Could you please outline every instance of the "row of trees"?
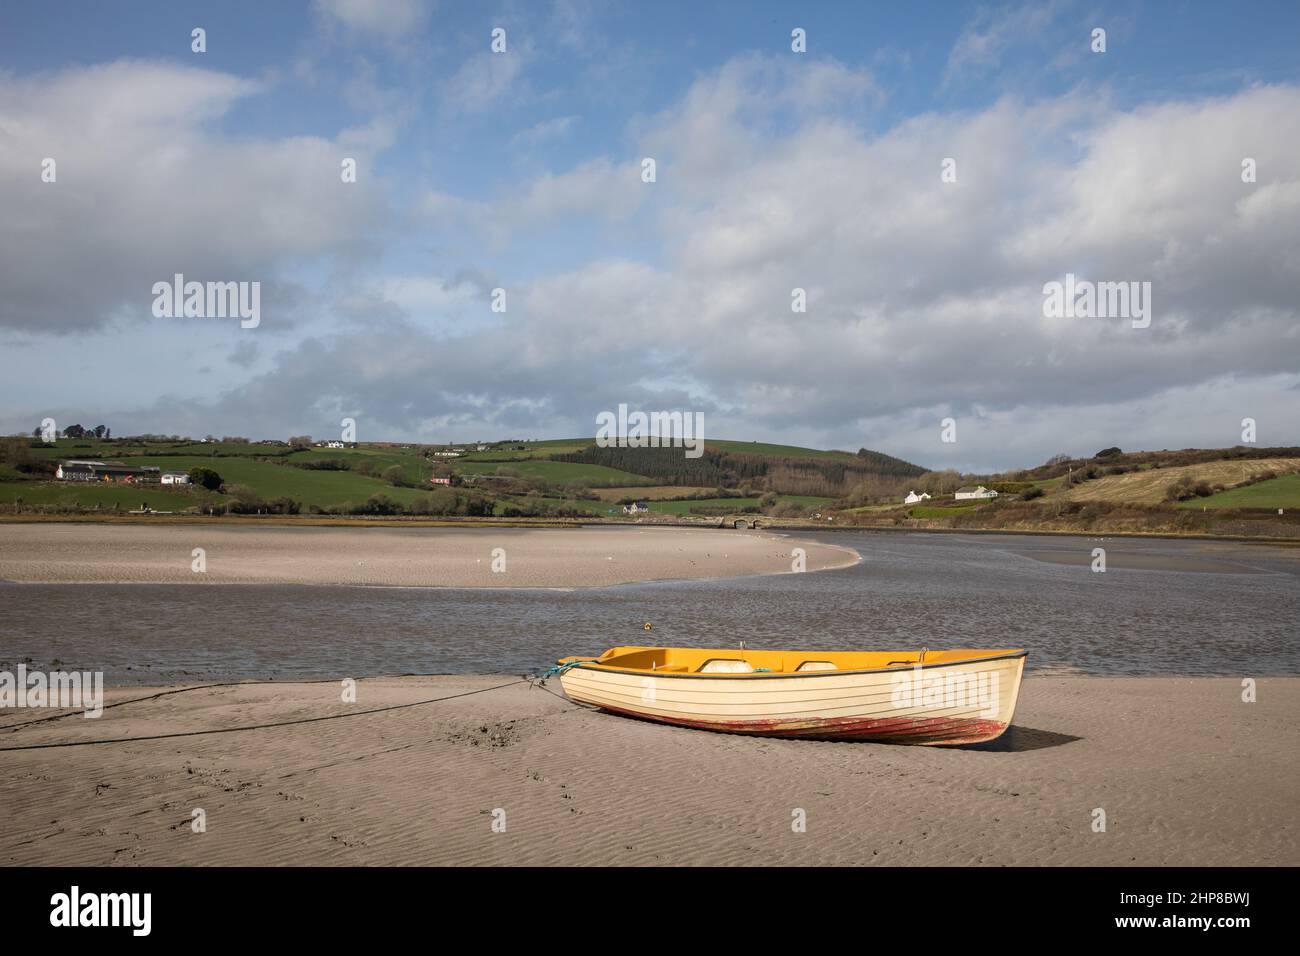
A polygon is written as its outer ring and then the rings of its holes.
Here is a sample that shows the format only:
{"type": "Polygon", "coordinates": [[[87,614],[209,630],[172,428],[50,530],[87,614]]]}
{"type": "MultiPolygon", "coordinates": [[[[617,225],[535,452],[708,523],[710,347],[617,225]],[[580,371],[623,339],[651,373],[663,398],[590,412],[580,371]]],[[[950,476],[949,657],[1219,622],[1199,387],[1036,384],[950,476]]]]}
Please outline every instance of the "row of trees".
{"type": "MultiPolygon", "coordinates": [[[[79,424],[73,424],[64,428],[62,432],[64,437],[72,439],[83,439],[87,438],[106,439],[111,438],[111,429],[101,424],[89,429],[79,424]]],[[[32,437],[39,440],[44,438],[44,429],[39,425],[32,432],[32,437]]]]}
{"type": "Polygon", "coordinates": [[[379,492],[361,503],[345,502],[336,506],[309,506],[308,511],[314,514],[391,516],[398,515],[460,516],[492,516],[495,510],[495,501],[482,495],[456,493],[445,495],[428,494],[414,498],[407,506],[379,492]]]}

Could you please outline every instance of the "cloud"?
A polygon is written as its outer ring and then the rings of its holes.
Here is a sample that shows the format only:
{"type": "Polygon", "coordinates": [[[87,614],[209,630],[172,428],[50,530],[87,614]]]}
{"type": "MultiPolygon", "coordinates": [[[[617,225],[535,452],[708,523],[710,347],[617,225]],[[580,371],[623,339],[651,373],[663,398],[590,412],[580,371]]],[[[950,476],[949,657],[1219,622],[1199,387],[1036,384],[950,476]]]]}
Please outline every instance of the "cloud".
{"type": "Polygon", "coordinates": [[[422,0],[314,0],[313,5],[319,16],[347,32],[367,38],[376,38],[391,43],[404,39],[425,24],[430,7],[422,0]]]}
{"type": "Polygon", "coordinates": [[[502,196],[491,200],[467,200],[436,190],[426,192],[419,208],[426,221],[453,232],[469,228],[498,245],[524,231],[535,231],[583,216],[611,222],[627,220],[648,200],[650,186],[642,181],[640,161],[628,159],[621,162],[602,157],[587,161],[562,173],[543,172],[502,196]]]}
{"type": "Polygon", "coordinates": [[[513,148],[526,149],[534,148],[543,142],[564,137],[568,134],[578,120],[578,116],[568,115],[541,121],[516,133],[510,140],[510,144],[513,148]]]}
{"type": "MultiPolygon", "coordinates": [[[[949,54],[941,83],[945,88],[962,77],[986,73],[996,68],[1010,50],[1025,45],[1043,45],[1044,38],[1061,13],[1064,5],[1060,0],[1049,0],[1049,2],[1028,2],[1012,6],[980,8],[955,42],[949,54]]],[[[1086,33],[1080,33],[1079,44],[1085,44],[1086,33]]]]}
{"type": "MultiPolygon", "coordinates": [[[[1300,132],[1284,118],[1300,107],[1300,90],[1265,86],[1225,98],[1181,101],[1123,111],[1095,96],[1069,95],[1027,105],[1009,97],[978,113],[919,116],[875,137],[827,112],[785,132],[767,125],[780,104],[758,104],[764,71],[743,65],[704,79],[642,133],[667,148],[654,201],[668,262],[646,273],[603,259],[528,291],[514,342],[566,384],[538,389],[556,407],[613,399],[603,368],[625,367],[621,387],[675,377],[759,434],[824,434],[831,443],[855,446],[864,427],[888,442],[925,451],[940,416],[982,422],[989,446],[957,448],[969,464],[1015,463],[1053,453],[1047,422],[1096,437],[1117,424],[1129,435],[1234,439],[1220,427],[1195,427],[1195,417],[1176,413],[1179,396],[1195,395],[1204,420],[1238,421],[1256,405],[1295,409],[1294,391],[1265,404],[1260,384],[1294,371],[1300,352],[1300,320],[1292,292],[1300,283],[1300,220],[1291,214],[1300,182],[1285,157],[1300,149],[1300,132]],[[1156,313],[1151,329],[1135,330],[1124,320],[1044,318],[1042,285],[1071,271],[1094,279],[1152,281],[1156,313]],[[1255,186],[1240,182],[1240,157],[1249,151],[1264,172],[1255,186]],[[940,182],[940,160],[957,159],[958,183],[940,182]],[[794,286],[808,291],[808,313],[789,311],[794,286]],[[625,359],[616,345],[629,336],[642,346],[625,359]],[[578,340],[579,352],[550,347],[578,340]]],[[[586,191],[539,180],[511,206],[561,218],[586,191]]],[[[536,380],[509,372],[513,385],[536,380]]]]}
{"type": "Polygon", "coordinates": [[[241,101],[261,95],[262,85],[219,72],[147,62],[123,61],[103,66],[70,69],[30,79],[0,77],[0,206],[6,211],[0,233],[0,326],[47,332],[86,330],[113,321],[137,322],[151,318],[152,284],[179,272],[198,280],[285,282],[280,298],[296,294],[282,272],[299,259],[362,256],[384,213],[379,192],[369,183],[342,184],[339,165],[346,155],[364,163],[387,142],[383,126],[344,132],[339,141],[303,136],[256,140],[219,133],[220,121],[241,101]],[[56,160],[57,181],[41,181],[44,157],[56,160]]]}
{"type": "Polygon", "coordinates": [[[514,101],[519,101],[517,82],[522,72],[529,48],[526,44],[510,43],[506,52],[495,53],[488,50],[486,38],[483,51],[472,56],[451,76],[439,85],[439,101],[445,114],[451,117],[480,113],[498,104],[510,94],[515,92],[514,101]]]}
{"type": "MultiPolygon", "coordinates": [[[[591,433],[596,414],[620,403],[705,410],[711,435],[771,438],[850,448],[868,445],[931,465],[986,469],[1035,463],[1060,450],[1090,453],[1103,446],[1234,444],[1243,416],[1260,420],[1262,442],[1295,443],[1300,381],[1300,175],[1289,158],[1300,152],[1300,88],[1274,85],[1121,109],[1102,96],[1079,92],[1027,102],[1009,96],[976,111],[922,113],[881,131],[865,120],[884,98],[869,74],[834,63],[743,55],[696,79],[673,104],[629,123],[627,156],[596,155],[484,196],[450,191],[425,193],[408,223],[418,243],[454,236],[461,266],[443,270],[356,268],[343,287],[316,292],[321,318],[246,380],[210,401],[170,397],[155,407],[123,411],[149,430],[239,431],[255,420],[272,434],[317,433],[346,413],[373,437],[461,437],[512,432],[591,433]],[[469,237],[531,236],[543,246],[562,245],[589,221],[633,223],[636,241],[510,282],[508,312],[491,314],[486,293],[498,280],[469,237]],[[1070,273],[1096,280],[1151,281],[1155,316],[1146,330],[1121,319],[1054,319],[1043,316],[1043,284],[1070,273]],[[644,154],[659,160],[658,183],[641,184],[635,159],[644,154]],[[957,418],[958,444],[938,444],[938,421],[957,418]],[[1241,158],[1257,160],[1258,183],[1241,182],[1241,158]],[[808,312],[791,312],[791,289],[807,290],[808,312]],[[943,158],[956,159],[957,182],[939,178],[943,158]]],[[[110,221],[79,253],[92,262],[104,245],[149,247],[148,261],[203,234],[203,248],[239,265],[237,235],[255,245],[244,264],[291,255],[337,257],[368,208],[340,210],[332,186],[295,187],[285,170],[328,166],[331,144],[317,140],[262,143],[235,180],[216,167],[246,154],[183,118],[189,111],[169,105],[165,138],[128,114],[119,125],[147,156],[199,140],[220,157],[211,168],[222,210],[197,197],[198,211],[153,205],[136,215],[127,206],[155,199],[129,187],[110,221]]],[[[67,315],[79,292],[58,286],[32,257],[11,268],[6,289],[30,273],[46,276],[24,300],[67,315]]],[[[219,78],[191,76],[193,107],[216,116],[236,96],[256,95],[219,78]]],[[[35,187],[0,234],[13,250],[39,217],[35,187]]],[[[3,135],[25,137],[26,113],[4,112],[3,135]]],[[[111,202],[102,183],[89,195],[111,202]]]]}

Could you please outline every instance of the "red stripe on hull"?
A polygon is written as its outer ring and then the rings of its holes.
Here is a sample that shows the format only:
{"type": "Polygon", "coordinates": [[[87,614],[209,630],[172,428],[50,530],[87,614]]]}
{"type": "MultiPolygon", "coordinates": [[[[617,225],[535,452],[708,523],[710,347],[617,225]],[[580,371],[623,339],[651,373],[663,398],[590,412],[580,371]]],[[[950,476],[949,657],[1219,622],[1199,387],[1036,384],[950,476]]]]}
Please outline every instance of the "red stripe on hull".
{"type": "Polygon", "coordinates": [[[826,718],[813,718],[793,722],[774,719],[713,721],[666,717],[600,705],[603,710],[638,719],[724,733],[819,740],[857,740],[890,743],[930,745],[956,745],[980,743],[995,739],[1005,731],[1008,725],[1000,721],[981,718],[957,717],[826,718]]]}

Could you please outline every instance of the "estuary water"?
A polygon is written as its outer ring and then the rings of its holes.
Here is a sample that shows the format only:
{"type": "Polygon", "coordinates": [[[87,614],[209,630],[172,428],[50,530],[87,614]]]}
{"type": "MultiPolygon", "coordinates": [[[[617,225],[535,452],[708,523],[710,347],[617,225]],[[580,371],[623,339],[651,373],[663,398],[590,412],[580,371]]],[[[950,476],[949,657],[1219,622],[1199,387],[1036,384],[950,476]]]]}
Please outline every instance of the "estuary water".
{"type": "Polygon", "coordinates": [[[103,670],[108,685],[236,679],[281,679],[394,674],[537,672],[565,654],[595,654],[620,643],[798,649],[1027,648],[1032,671],[1118,675],[1300,675],[1300,552],[1264,546],[1178,540],[865,532],[798,534],[859,551],[861,562],[836,571],[569,590],[424,589],[296,586],[72,585],[0,584],[0,670],[26,660],[31,669],[103,670]],[[1092,571],[1098,547],[1106,549],[1106,572],[1092,571]]]}

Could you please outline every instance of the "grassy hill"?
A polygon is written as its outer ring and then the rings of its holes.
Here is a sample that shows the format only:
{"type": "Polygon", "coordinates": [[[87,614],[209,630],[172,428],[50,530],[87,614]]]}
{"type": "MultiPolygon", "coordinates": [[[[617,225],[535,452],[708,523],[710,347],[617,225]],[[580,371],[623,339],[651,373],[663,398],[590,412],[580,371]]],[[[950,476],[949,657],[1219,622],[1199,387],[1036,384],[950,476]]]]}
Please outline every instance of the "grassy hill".
{"type": "Polygon", "coordinates": [[[1237,459],[1204,462],[1176,467],[1147,468],[1123,474],[1100,477],[1059,491],[1056,497],[1070,501],[1106,501],[1115,503],[1157,505],[1166,501],[1170,489],[1181,483],[1216,485],[1231,485],[1248,480],[1250,475],[1265,471],[1292,473],[1300,472],[1300,458],[1266,458],[1245,460],[1237,459]]]}
{"type": "Polygon", "coordinates": [[[627,499],[655,500],[659,514],[685,514],[775,506],[785,513],[816,510],[858,477],[881,468],[920,474],[920,467],[872,452],[854,454],[756,442],[710,442],[704,456],[688,460],[681,449],[598,449],[591,438],[499,442],[482,451],[468,448],[458,458],[435,455],[448,447],[373,443],[340,449],[243,442],[199,442],[159,439],[62,439],[47,445],[13,437],[5,440],[0,458],[0,506],[78,510],[133,510],[143,506],[163,511],[237,510],[244,513],[281,509],[346,513],[446,513],[531,514],[608,514],[612,504],[627,499]],[[197,466],[215,471],[224,483],[218,492],[195,487],[54,481],[56,463],[70,459],[117,461],[184,473],[197,466]],[[434,474],[453,476],[453,487],[429,484],[434,474]],[[733,492],[733,498],[709,494],[721,487],[733,492]]]}
{"type": "Polygon", "coordinates": [[[1205,498],[1198,497],[1181,502],[1179,506],[1185,508],[1212,508],[1216,509],[1235,508],[1300,509],[1300,473],[1291,473],[1244,487],[1226,490],[1205,498]]]}
{"type": "Polygon", "coordinates": [[[452,458],[434,454],[448,447],[375,442],[340,450],[273,443],[63,439],[47,447],[26,438],[0,439],[0,511],[130,511],[145,505],[155,511],[324,514],[582,517],[620,516],[623,500],[649,500],[651,515],[663,518],[762,512],[769,517],[798,518],[825,512],[836,516],[836,525],[1148,533],[1211,533],[1300,537],[1300,448],[1230,448],[1126,453],[1111,448],[1089,459],[1056,458],[1042,466],[994,476],[929,473],[917,465],[865,449],[857,453],[757,442],[709,441],[701,457],[688,460],[681,449],[599,448],[584,438],[502,442],[452,458]],[[218,492],[195,487],[54,481],[57,462],[76,458],[116,460],[178,472],[201,466],[216,471],[225,482],[218,492]],[[1003,492],[996,501],[953,502],[951,492],[960,483],[984,483],[1003,492]],[[903,506],[901,496],[911,486],[930,489],[936,498],[918,506],[903,506]],[[452,477],[453,485],[430,485],[434,474],[452,477]]]}

